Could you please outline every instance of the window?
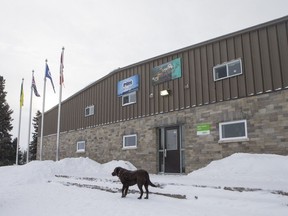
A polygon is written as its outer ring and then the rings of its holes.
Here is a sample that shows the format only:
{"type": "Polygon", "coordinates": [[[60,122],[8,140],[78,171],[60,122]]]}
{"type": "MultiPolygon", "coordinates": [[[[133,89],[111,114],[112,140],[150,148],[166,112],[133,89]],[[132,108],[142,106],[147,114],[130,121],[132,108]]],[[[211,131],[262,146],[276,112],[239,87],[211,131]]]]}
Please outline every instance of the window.
{"type": "Polygon", "coordinates": [[[130,148],[137,148],[137,135],[135,134],[131,135],[124,135],[123,138],[123,149],[130,148]]]}
{"type": "Polygon", "coordinates": [[[241,121],[236,121],[220,123],[219,125],[220,141],[230,141],[244,139],[248,139],[247,132],[247,121],[245,120],[239,120],[241,121]]]}
{"type": "Polygon", "coordinates": [[[77,153],[85,152],[85,141],[78,141],[77,144],[77,153]]]}
{"type": "Polygon", "coordinates": [[[231,77],[242,74],[242,64],[241,59],[237,59],[220,65],[218,65],[214,67],[213,68],[214,81],[215,81],[231,77]]]}
{"type": "Polygon", "coordinates": [[[94,105],[90,105],[92,106],[87,106],[85,109],[85,117],[89,116],[94,115],[94,105]]]}
{"type": "Polygon", "coordinates": [[[135,91],[133,92],[132,92],[128,94],[122,96],[122,106],[125,106],[131,104],[136,103],[136,91],[135,91]]]}

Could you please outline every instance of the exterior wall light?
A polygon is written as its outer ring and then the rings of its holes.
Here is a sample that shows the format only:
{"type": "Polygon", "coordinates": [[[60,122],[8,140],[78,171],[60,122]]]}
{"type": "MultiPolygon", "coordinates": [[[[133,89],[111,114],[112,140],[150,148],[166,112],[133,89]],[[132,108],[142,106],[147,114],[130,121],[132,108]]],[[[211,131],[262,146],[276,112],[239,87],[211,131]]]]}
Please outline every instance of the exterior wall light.
{"type": "Polygon", "coordinates": [[[171,94],[171,90],[167,89],[165,90],[161,90],[160,93],[161,96],[167,96],[171,94]]]}

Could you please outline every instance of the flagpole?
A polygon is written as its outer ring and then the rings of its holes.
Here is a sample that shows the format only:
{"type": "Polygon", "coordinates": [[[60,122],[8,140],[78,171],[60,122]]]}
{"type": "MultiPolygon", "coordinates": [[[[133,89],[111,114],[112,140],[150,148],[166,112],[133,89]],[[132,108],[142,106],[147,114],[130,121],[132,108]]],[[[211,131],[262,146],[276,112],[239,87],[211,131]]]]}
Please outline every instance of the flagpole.
{"type": "MultiPolygon", "coordinates": [[[[30,101],[30,105],[29,118],[28,133],[28,142],[27,153],[27,157],[26,161],[28,164],[29,160],[29,149],[30,141],[31,125],[31,119],[32,109],[33,91],[32,84],[31,82],[31,86],[30,101]]],[[[32,70],[32,79],[30,80],[33,80],[34,74],[34,70],[32,70]]]]}
{"type": "Polygon", "coordinates": [[[62,93],[62,79],[63,73],[62,75],[63,71],[63,58],[64,52],[64,48],[63,46],[62,50],[60,62],[60,80],[59,85],[60,83],[59,98],[58,113],[57,128],[57,132],[56,149],[56,161],[60,160],[59,159],[59,150],[60,134],[60,126],[61,110],[62,93]]]}
{"type": "Polygon", "coordinates": [[[24,95],[22,95],[23,93],[23,88],[24,78],[22,78],[21,89],[20,98],[20,107],[19,120],[18,135],[17,141],[16,154],[16,165],[18,165],[19,149],[20,138],[21,126],[21,119],[22,111],[23,101],[21,103],[21,100],[23,100],[22,96],[24,95]]]}
{"type": "Polygon", "coordinates": [[[60,132],[60,122],[61,108],[62,92],[62,85],[60,85],[59,96],[58,114],[57,127],[57,134],[56,149],[56,161],[60,160],[59,159],[59,148],[60,132]]]}
{"type": "MultiPolygon", "coordinates": [[[[43,135],[44,121],[44,117],[45,101],[46,85],[46,72],[44,78],[44,83],[43,98],[42,111],[41,126],[41,130],[40,145],[40,161],[42,161],[42,156],[43,140],[43,135]]],[[[47,59],[44,61],[46,62],[45,67],[45,72],[46,70],[47,59]]]]}

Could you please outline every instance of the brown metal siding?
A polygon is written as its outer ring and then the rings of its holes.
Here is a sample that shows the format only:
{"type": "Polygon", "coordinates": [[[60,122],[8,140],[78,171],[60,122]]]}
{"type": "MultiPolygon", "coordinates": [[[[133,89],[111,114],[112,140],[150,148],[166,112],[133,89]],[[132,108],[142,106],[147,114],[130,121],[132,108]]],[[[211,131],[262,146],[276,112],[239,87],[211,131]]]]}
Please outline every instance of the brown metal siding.
{"type": "Polygon", "coordinates": [[[272,85],[271,68],[269,54],[268,40],[267,36],[268,37],[266,29],[260,29],[259,32],[259,47],[258,51],[255,56],[255,61],[259,59],[262,61],[258,61],[259,67],[257,68],[256,79],[256,84],[260,83],[259,84],[259,86],[261,86],[261,90],[256,89],[256,93],[258,94],[264,90],[265,92],[269,92],[273,89],[272,85]],[[258,82],[258,77],[263,79],[263,83],[262,87],[260,82],[258,82]]]}
{"type": "Polygon", "coordinates": [[[255,90],[254,89],[254,78],[253,74],[252,55],[252,49],[250,43],[250,33],[245,33],[243,36],[243,64],[242,62],[243,71],[244,75],[245,73],[246,91],[246,95],[244,96],[249,96],[254,95],[255,90]]]}
{"type": "Polygon", "coordinates": [[[183,54],[182,59],[182,63],[183,75],[182,73],[183,79],[184,95],[184,103],[183,108],[189,108],[191,103],[189,88],[191,87],[190,83],[189,70],[189,56],[188,51],[185,51],[183,54]]]}
{"type": "Polygon", "coordinates": [[[99,116],[98,125],[101,125],[104,119],[104,108],[103,110],[104,103],[104,99],[103,95],[104,93],[103,82],[101,82],[97,85],[98,89],[97,87],[98,97],[98,102],[97,100],[98,106],[98,111],[97,115],[99,116]]]}
{"type": "MultiPolygon", "coordinates": [[[[190,47],[132,65],[113,72],[74,95],[62,103],[61,131],[65,131],[74,130],[138,118],[212,103],[250,96],[283,89],[288,88],[288,23],[288,16],[285,19],[258,27],[256,27],[190,47]],[[175,59],[181,57],[182,74],[181,78],[161,83],[156,85],[152,85],[151,78],[151,70],[155,67],[175,59]],[[117,96],[117,82],[130,77],[136,74],[139,74],[139,88],[136,93],[137,99],[137,103],[125,106],[122,106],[122,97],[117,96]],[[213,72],[213,67],[235,59],[241,59],[243,75],[241,75],[217,81],[214,81],[213,72]],[[85,118],[85,108],[94,104],[94,115],[85,118]],[[165,97],[160,97],[160,91],[164,89],[171,89],[172,95],[165,97]]],[[[55,134],[57,127],[58,106],[45,113],[44,135],[55,134]]]]}
{"type": "Polygon", "coordinates": [[[179,96],[179,100],[178,107],[175,108],[175,110],[177,110],[184,109],[185,107],[185,86],[184,79],[185,81],[183,66],[183,53],[182,53],[177,57],[180,57],[182,60],[181,68],[182,72],[182,78],[178,79],[180,81],[178,82],[179,88],[178,86],[179,90],[178,94],[179,96]]]}
{"type": "Polygon", "coordinates": [[[288,44],[288,22],[284,23],[282,23],[277,25],[277,32],[279,47],[280,62],[281,68],[282,85],[284,88],[288,88],[288,60],[287,62],[288,56],[288,48],[287,50],[288,44]]]}
{"type": "MultiPolygon", "coordinates": [[[[222,82],[222,88],[219,88],[222,90],[222,94],[223,96],[222,100],[230,100],[230,87],[229,80],[231,79],[223,79],[222,82]]],[[[220,40],[220,64],[221,64],[228,61],[227,52],[227,47],[226,40],[222,40],[221,42],[220,40]]]]}
{"type": "Polygon", "coordinates": [[[209,94],[209,83],[208,74],[212,72],[211,71],[207,66],[208,63],[206,62],[208,61],[207,56],[207,46],[203,46],[200,51],[201,53],[200,60],[201,58],[201,72],[202,78],[201,82],[203,83],[202,90],[203,88],[203,104],[208,104],[210,103],[209,94]]]}
{"type": "MultiPolygon", "coordinates": [[[[238,98],[238,90],[237,77],[231,77],[230,80],[230,96],[229,94],[230,99],[233,99],[238,98]]],[[[227,47],[228,59],[234,59],[238,58],[235,54],[235,39],[233,38],[228,38],[227,41],[227,47]]]]}
{"type": "Polygon", "coordinates": [[[151,94],[150,85],[150,81],[149,83],[150,77],[150,73],[147,73],[145,72],[149,70],[146,70],[146,66],[147,67],[144,63],[141,67],[140,83],[143,83],[141,84],[141,88],[145,93],[145,97],[142,98],[142,111],[141,116],[144,117],[149,113],[150,109],[150,92],[151,94]]]}
{"type": "MultiPolygon", "coordinates": [[[[220,50],[220,46],[219,42],[215,42],[213,45],[213,50],[214,62],[215,66],[219,64],[223,63],[221,59],[220,50]]],[[[224,96],[223,95],[223,81],[221,80],[216,82],[215,81],[216,89],[215,87],[216,91],[216,101],[223,101],[224,96]]],[[[213,68],[212,69],[213,71],[213,68]]]]}
{"type": "MultiPolygon", "coordinates": [[[[89,99],[89,89],[87,89],[84,93],[83,91],[82,98],[83,102],[82,102],[84,106],[84,111],[86,107],[92,105],[89,102],[88,97],[89,99]]],[[[85,117],[85,113],[83,119],[82,117],[83,124],[81,128],[86,128],[88,126],[89,122],[89,118],[90,116],[85,117]]]]}
{"type": "MultiPolygon", "coordinates": [[[[122,121],[124,118],[123,112],[122,105],[121,97],[117,97],[117,99],[119,102],[118,108],[119,110],[119,119],[117,120],[122,121]]],[[[118,81],[119,79],[119,81],[124,79],[124,72],[120,73],[119,74],[118,81]]]]}
{"type": "MultiPolygon", "coordinates": [[[[150,70],[149,72],[150,68],[153,68],[153,64],[154,63],[150,62],[148,68],[146,68],[148,72],[146,73],[149,73],[148,83],[150,90],[150,94],[152,94],[152,97],[150,97],[149,104],[150,102],[149,111],[148,113],[152,113],[150,114],[153,115],[155,114],[155,110],[154,103],[155,99],[154,98],[156,97],[154,89],[151,81],[149,80],[151,79],[150,70]]],[[[147,82],[147,79],[146,80],[147,82]]]]}
{"type": "Polygon", "coordinates": [[[277,31],[276,26],[274,26],[268,28],[268,36],[269,40],[268,41],[269,47],[270,53],[269,51],[271,62],[271,75],[273,87],[274,90],[281,89],[282,87],[281,71],[280,64],[280,59],[278,45],[277,31]]]}
{"type": "Polygon", "coordinates": [[[213,73],[212,69],[215,64],[214,65],[213,52],[213,46],[212,44],[208,44],[206,50],[207,48],[207,52],[206,56],[207,60],[207,64],[208,82],[209,100],[210,103],[215,103],[216,101],[216,93],[215,88],[216,88],[214,80],[213,73]]]}
{"type": "Polygon", "coordinates": [[[190,93],[189,91],[191,100],[190,108],[191,107],[197,106],[195,105],[197,104],[196,97],[197,99],[196,94],[196,82],[195,67],[194,54],[194,50],[190,50],[192,51],[189,51],[189,61],[190,77],[190,84],[191,82],[190,93]]]}
{"type": "Polygon", "coordinates": [[[139,66],[139,79],[140,87],[141,97],[139,97],[140,102],[139,104],[141,112],[138,115],[138,117],[142,117],[146,115],[147,109],[146,109],[147,107],[145,103],[145,101],[149,102],[149,90],[147,90],[147,86],[145,84],[145,69],[144,65],[140,65],[142,66],[139,66]]]}
{"type": "Polygon", "coordinates": [[[102,113],[104,113],[103,118],[103,122],[102,120],[103,125],[105,123],[109,123],[108,118],[109,112],[108,114],[109,108],[109,102],[110,94],[108,97],[108,80],[110,79],[107,79],[103,80],[103,97],[104,95],[102,107],[103,108],[102,113]]]}
{"type": "MultiPolygon", "coordinates": [[[[159,88],[161,84],[159,85],[153,86],[152,84],[153,94],[154,96],[152,102],[153,100],[153,112],[154,110],[153,114],[158,114],[159,112],[159,106],[158,108],[159,102],[159,88]]],[[[158,65],[157,61],[156,64],[154,60],[151,68],[149,68],[149,69],[153,68],[158,65]]],[[[149,81],[150,83],[150,80],[149,81]]]]}
{"type": "MultiPolygon", "coordinates": [[[[232,99],[245,97],[247,95],[246,92],[247,92],[246,87],[245,77],[244,75],[242,76],[238,76],[240,77],[236,78],[237,81],[235,85],[237,85],[237,95],[235,95],[232,99]]],[[[243,60],[244,60],[243,47],[243,42],[242,35],[238,36],[236,36],[234,41],[235,45],[235,59],[236,57],[237,56],[242,57],[242,69],[243,73],[245,74],[244,66],[245,62],[243,60]]]]}

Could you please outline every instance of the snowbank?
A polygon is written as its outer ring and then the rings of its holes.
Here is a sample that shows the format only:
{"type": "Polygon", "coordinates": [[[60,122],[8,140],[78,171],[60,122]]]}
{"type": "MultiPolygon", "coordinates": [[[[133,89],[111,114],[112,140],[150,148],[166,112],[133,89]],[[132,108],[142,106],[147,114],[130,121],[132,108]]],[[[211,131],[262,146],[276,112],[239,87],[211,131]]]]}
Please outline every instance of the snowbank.
{"type": "MultiPolygon", "coordinates": [[[[288,176],[288,156],[284,156],[267,154],[252,154],[238,153],[223,159],[211,162],[209,165],[201,169],[195,171],[182,178],[181,176],[174,176],[179,181],[189,181],[193,185],[221,186],[259,188],[274,190],[281,190],[288,191],[288,186],[287,182],[288,176]]],[[[101,164],[88,158],[67,158],[57,162],[51,161],[34,161],[22,166],[16,166],[0,167],[0,185],[5,183],[10,185],[27,184],[32,184],[38,182],[45,182],[56,175],[64,175],[78,177],[91,177],[110,176],[115,167],[119,166],[131,170],[137,169],[134,165],[127,161],[121,161],[114,160],[104,164],[101,164]]]]}
{"type": "Polygon", "coordinates": [[[115,167],[120,166],[127,169],[134,170],[137,168],[129,162],[120,160],[121,161],[114,160],[105,164],[101,164],[92,160],[88,158],[81,158],[67,158],[56,162],[52,161],[33,161],[25,165],[19,166],[14,166],[0,167],[0,185],[3,184],[15,185],[24,184],[33,184],[39,182],[46,182],[50,179],[56,175],[63,175],[79,177],[89,177],[110,176],[115,167]]]}
{"type": "Polygon", "coordinates": [[[246,187],[267,189],[276,190],[284,190],[288,191],[288,186],[287,182],[288,176],[288,156],[284,156],[268,154],[255,154],[237,153],[223,159],[211,162],[210,164],[203,168],[193,172],[187,176],[196,184],[219,186],[229,186],[246,187]]]}

